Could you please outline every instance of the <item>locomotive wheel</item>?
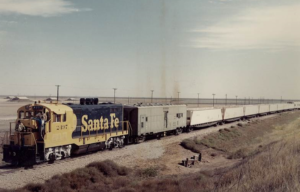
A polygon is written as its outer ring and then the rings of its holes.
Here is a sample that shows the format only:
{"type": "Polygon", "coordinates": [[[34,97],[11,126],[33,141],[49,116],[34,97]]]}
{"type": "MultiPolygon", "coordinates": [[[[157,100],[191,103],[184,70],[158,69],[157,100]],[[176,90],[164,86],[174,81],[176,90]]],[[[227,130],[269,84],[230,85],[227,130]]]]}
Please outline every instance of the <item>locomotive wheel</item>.
{"type": "Polygon", "coordinates": [[[141,136],[141,140],[140,138],[139,143],[141,143],[145,141],[146,140],[146,136],[141,136]]]}
{"type": "Polygon", "coordinates": [[[175,135],[178,135],[182,133],[182,129],[180,128],[179,128],[175,130],[175,135]]]}
{"type": "Polygon", "coordinates": [[[135,137],[134,140],[134,144],[139,144],[139,142],[137,141],[139,141],[138,137],[135,137]]]}
{"type": "Polygon", "coordinates": [[[187,132],[189,132],[193,131],[193,128],[191,127],[187,127],[187,132]]]}
{"type": "Polygon", "coordinates": [[[161,134],[159,132],[156,136],[159,141],[161,138],[161,134]]]}
{"type": "Polygon", "coordinates": [[[49,164],[55,163],[54,162],[56,159],[55,154],[51,153],[49,156],[49,164]]]}
{"type": "Polygon", "coordinates": [[[113,150],[114,146],[114,144],[112,142],[109,146],[109,150],[113,150]]]}

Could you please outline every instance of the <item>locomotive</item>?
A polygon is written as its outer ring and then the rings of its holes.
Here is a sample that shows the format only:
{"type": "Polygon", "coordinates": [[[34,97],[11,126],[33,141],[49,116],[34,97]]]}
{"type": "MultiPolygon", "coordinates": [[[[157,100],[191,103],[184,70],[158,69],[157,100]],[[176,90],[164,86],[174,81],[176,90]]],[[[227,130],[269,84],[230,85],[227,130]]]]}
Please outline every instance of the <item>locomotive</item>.
{"type": "Polygon", "coordinates": [[[33,164],[44,161],[52,161],[69,157],[73,154],[78,154],[100,150],[105,148],[122,147],[124,144],[124,139],[128,132],[129,126],[127,121],[123,121],[123,105],[108,103],[98,104],[98,99],[81,99],[80,104],[62,104],[57,102],[51,103],[46,103],[40,102],[32,104],[26,105],[18,109],[18,117],[16,121],[16,129],[12,134],[12,129],[10,132],[9,144],[3,146],[3,161],[20,165],[33,164]],[[18,129],[20,126],[24,128],[22,130],[18,129]]]}

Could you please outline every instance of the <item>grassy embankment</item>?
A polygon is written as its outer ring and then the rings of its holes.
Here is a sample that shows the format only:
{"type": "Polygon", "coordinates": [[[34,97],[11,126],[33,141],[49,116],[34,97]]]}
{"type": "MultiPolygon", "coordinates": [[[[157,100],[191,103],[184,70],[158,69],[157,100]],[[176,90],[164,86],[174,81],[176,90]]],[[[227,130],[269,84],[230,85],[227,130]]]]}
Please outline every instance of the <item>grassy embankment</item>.
{"type": "Polygon", "coordinates": [[[182,143],[185,147],[195,151],[206,148],[214,148],[214,150],[227,154],[228,158],[239,158],[243,159],[233,167],[229,167],[208,172],[201,172],[188,175],[170,176],[161,176],[158,169],[154,167],[138,170],[134,170],[118,166],[110,161],[106,161],[98,163],[93,163],[84,168],[58,176],[53,177],[44,184],[30,184],[16,191],[125,191],[165,191],[169,192],[180,191],[284,191],[300,191],[300,142],[298,138],[300,137],[300,126],[299,111],[291,114],[284,114],[276,118],[263,121],[258,121],[251,124],[239,127],[220,130],[219,132],[208,135],[204,139],[194,138],[186,140],[182,143]]]}
{"type": "Polygon", "coordinates": [[[300,139],[300,123],[299,112],[287,114],[283,114],[277,117],[263,121],[255,121],[254,123],[220,130],[216,133],[210,134],[202,139],[196,138],[186,140],[182,142],[183,146],[196,152],[205,148],[212,148],[226,153],[228,159],[243,158],[241,162],[233,167],[221,170],[218,170],[211,174],[214,182],[213,186],[209,186],[209,190],[224,191],[300,191],[300,139]]]}

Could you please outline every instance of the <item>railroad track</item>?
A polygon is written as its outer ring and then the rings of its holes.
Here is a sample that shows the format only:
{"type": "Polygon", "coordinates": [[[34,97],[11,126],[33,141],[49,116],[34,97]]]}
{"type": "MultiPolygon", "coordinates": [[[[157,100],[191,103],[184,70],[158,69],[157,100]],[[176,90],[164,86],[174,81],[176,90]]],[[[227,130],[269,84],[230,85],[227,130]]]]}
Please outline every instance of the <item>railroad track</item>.
{"type": "MultiPolygon", "coordinates": [[[[8,174],[13,173],[24,170],[30,170],[37,168],[41,168],[46,167],[53,166],[61,164],[67,163],[81,159],[88,158],[88,156],[95,154],[93,153],[88,153],[90,154],[85,154],[78,156],[76,156],[60,160],[58,160],[53,163],[44,162],[38,163],[30,167],[15,167],[9,164],[7,164],[0,166],[0,176],[2,176],[8,174]]],[[[96,152],[100,152],[102,151],[98,151],[96,152]]]]}

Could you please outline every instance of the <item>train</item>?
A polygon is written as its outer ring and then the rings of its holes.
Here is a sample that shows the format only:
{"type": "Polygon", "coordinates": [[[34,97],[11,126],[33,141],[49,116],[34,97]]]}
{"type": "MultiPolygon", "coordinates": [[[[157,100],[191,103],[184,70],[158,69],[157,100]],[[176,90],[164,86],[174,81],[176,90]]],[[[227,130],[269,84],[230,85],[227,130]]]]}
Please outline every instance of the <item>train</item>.
{"type": "Polygon", "coordinates": [[[81,98],[79,104],[40,101],[20,107],[17,111],[17,118],[15,122],[15,127],[11,126],[7,138],[8,142],[3,145],[3,161],[15,165],[23,166],[32,165],[42,162],[51,162],[77,155],[106,149],[121,148],[125,145],[129,144],[142,142],[146,139],[152,137],[160,138],[169,135],[177,135],[198,128],[227,123],[233,121],[264,115],[291,110],[300,110],[300,102],[281,103],[275,104],[253,105],[217,107],[205,108],[189,108],[185,105],[181,105],[142,103],[131,105],[118,104],[109,102],[99,103],[98,98],[81,98]]]}

